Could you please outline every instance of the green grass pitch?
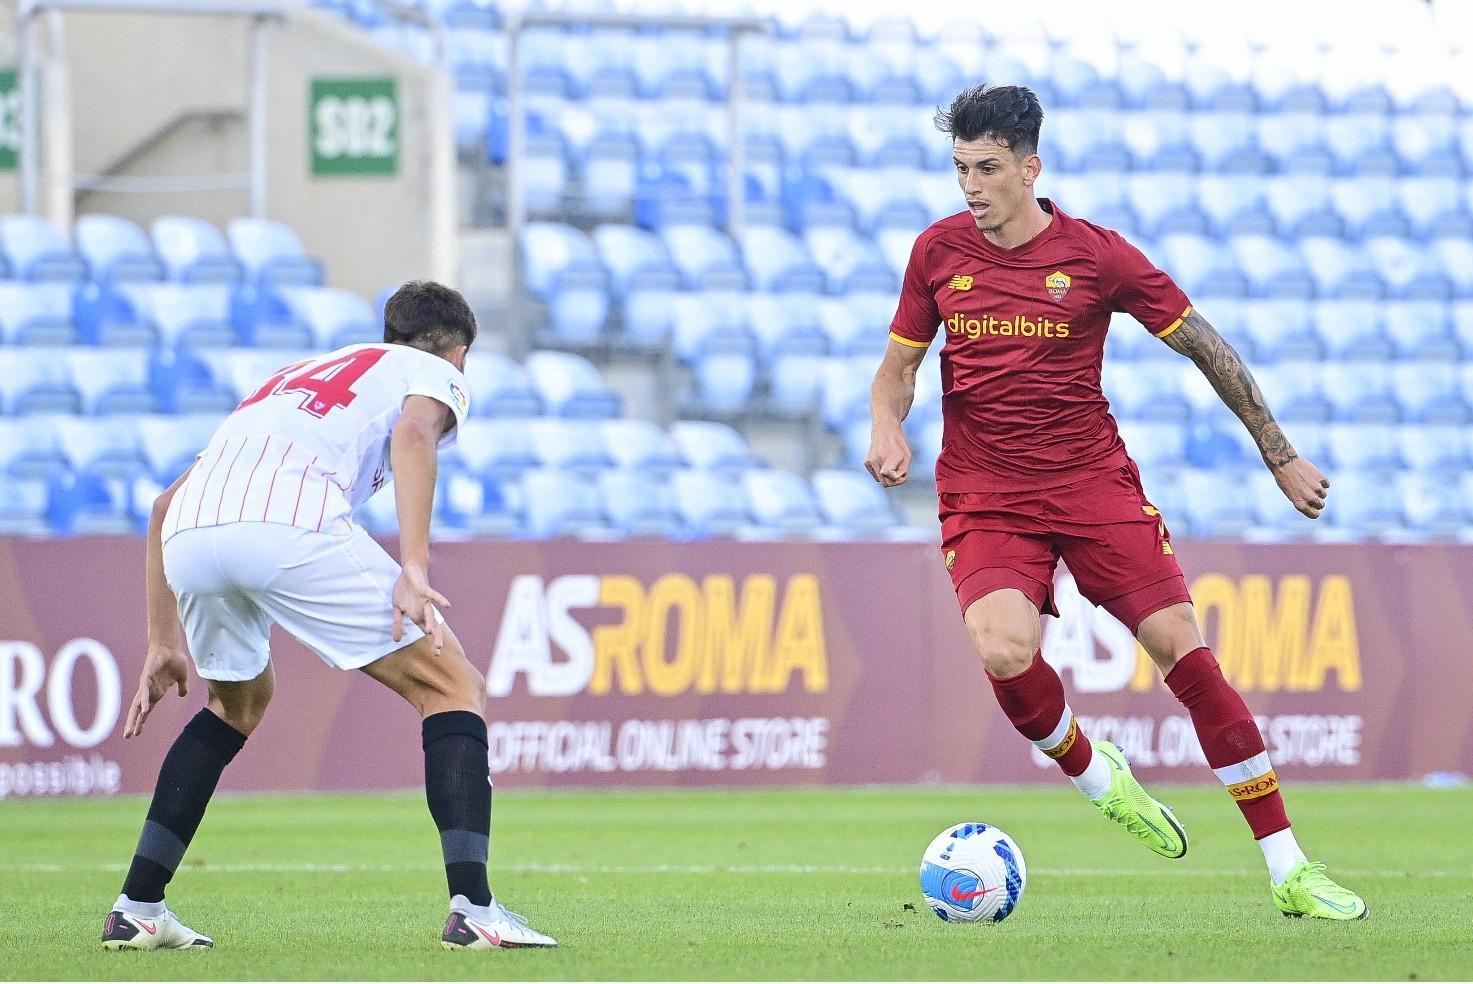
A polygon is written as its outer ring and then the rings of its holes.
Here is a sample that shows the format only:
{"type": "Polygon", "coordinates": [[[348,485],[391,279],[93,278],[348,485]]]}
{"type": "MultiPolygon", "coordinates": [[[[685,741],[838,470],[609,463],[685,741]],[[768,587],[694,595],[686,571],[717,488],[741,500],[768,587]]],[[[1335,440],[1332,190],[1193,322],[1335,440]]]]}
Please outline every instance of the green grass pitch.
{"type": "Polygon", "coordinates": [[[118,888],[146,807],[144,799],[0,802],[0,978],[17,979],[974,979],[1441,979],[1473,977],[1473,849],[1468,836],[1473,790],[1388,785],[1292,787],[1288,799],[1304,847],[1369,901],[1370,919],[1350,925],[1283,919],[1272,906],[1259,854],[1227,796],[1206,784],[1161,790],[1187,826],[1193,845],[1183,861],[1159,859],[1093,812],[1072,790],[928,787],[821,790],[498,793],[494,813],[492,883],[501,900],[563,943],[555,951],[442,952],[437,939],[446,908],[437,837],[420,795],[220,796],[169,891],[171,908],[218,942],[214,951],[110,954],[99,949],[100,927],[118,888]],[[1008,830],[1024,851],[1030,874],[1025,898],[1002,925],[946,925],[921,904],[916,871],[922,849],[945,825],[981,819],[1008,830]]]}

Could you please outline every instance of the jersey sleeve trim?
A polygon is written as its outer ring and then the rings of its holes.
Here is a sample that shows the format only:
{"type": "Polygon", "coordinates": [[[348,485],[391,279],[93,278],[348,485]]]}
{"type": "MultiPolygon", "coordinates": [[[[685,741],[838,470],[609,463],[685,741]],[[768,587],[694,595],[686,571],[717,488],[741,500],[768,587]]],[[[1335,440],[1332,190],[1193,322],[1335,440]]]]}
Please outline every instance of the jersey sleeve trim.
{"type": "Polygon", "coordinates": [[[1183,312],[1181,316],[1164,329],[1158,332],[1153,332],[1155,337],[1163,339],[1170,335],[1180,327],[1184,321],[1192,313],[1192,307],[1188,306],[1183,312]]]}
{"type": "Polygon", "coordinates": [[[922,342],[905,337],[892,330],[889,334],[890,339],[903,345],[914,348],[925,349],[929,347],[930,341],[922,342]]]}

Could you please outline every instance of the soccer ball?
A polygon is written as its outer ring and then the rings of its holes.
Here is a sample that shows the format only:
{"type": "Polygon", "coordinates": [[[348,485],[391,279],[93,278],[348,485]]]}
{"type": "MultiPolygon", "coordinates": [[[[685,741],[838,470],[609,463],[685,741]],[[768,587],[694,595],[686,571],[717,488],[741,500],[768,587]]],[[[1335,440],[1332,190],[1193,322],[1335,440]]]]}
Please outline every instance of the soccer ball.
{"type": "Polygon", "coordinates": [[[1001,921],[1012,913],[1022,897],[1026,881],[1026,871],[1022,853],[1014,841],[1000,830],[985,823],[969,822],[951,826],[939,834],[926,849],[920,867],[920,882],[923,895],[934,912],[943,920],[960,922],[1001,921]]]}

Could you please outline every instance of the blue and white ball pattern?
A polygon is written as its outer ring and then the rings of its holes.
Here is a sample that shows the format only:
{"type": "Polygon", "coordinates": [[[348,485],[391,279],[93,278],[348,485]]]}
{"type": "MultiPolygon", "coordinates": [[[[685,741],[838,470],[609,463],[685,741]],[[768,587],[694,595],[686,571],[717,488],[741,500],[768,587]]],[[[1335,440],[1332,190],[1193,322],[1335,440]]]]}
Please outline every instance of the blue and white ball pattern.
{"type": "Polygon", "coordinates": [[[998,922],[1008,917],[1021,900],[1026,882],[1026,871],[1022,853],[1014,841],[1000,830],[985,823],[969,822],[948,827],[932,841],[924,853],[920,869],[921,889],[928,905],[942,920],[958,922],[998,922]]]}

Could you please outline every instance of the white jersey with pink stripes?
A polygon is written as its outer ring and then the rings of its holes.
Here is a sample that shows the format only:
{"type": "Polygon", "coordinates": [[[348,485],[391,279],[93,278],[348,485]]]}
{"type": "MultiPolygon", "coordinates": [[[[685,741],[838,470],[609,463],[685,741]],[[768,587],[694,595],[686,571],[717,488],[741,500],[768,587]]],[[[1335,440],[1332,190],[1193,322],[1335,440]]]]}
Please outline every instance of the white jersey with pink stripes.
{"type": "Polygon", "coordinates": [[[389,438],[407,396],[423,394],[451,408],[457,426],[441,440],[441,448],[452,443],[469,409],[469,391],[463,374],[447,359],[400,344],[359,344],[283,367],[242,403],[221,424],[169,506],[162,532],[165,541],[182,530],[241,522],[266,522],[317,531],[343,532],[351,528],[351,512],[390,479],[389,438]]]}

